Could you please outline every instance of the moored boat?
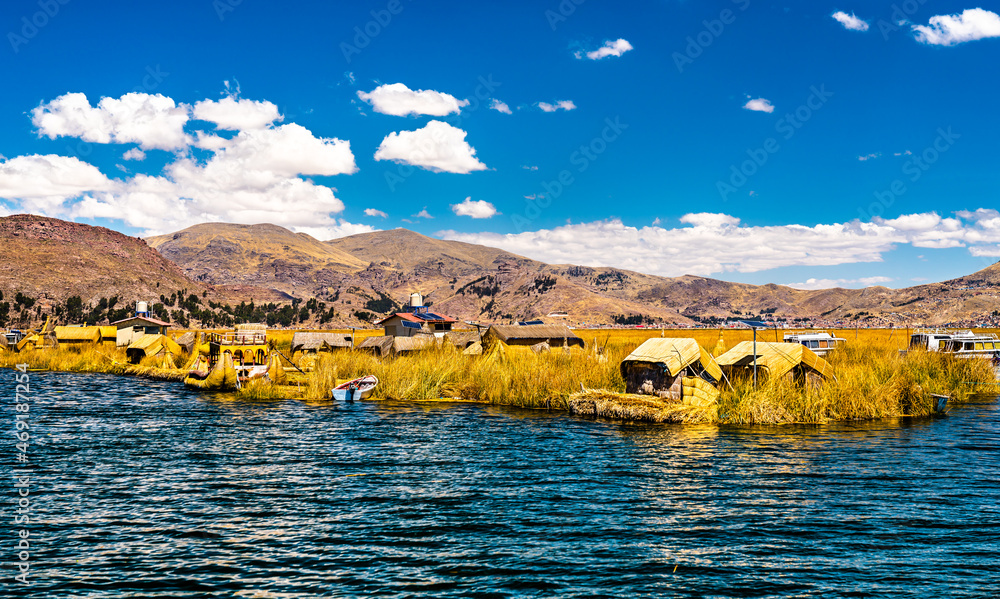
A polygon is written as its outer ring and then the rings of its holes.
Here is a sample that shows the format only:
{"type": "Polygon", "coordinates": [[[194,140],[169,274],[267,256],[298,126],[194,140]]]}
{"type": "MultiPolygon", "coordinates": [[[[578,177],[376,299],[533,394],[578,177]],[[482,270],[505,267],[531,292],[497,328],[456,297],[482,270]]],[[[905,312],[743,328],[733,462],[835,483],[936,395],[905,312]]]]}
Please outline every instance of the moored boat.
{"type": "Polygon", "coordinates": [[[789,332],[784,334],[783,341],[790,343],[797,343],[811,350],[817,355],[824,358],[828,353],[846,341],[846,339],[835,337],[827,332],[789,332]]]}
{"type": "Polygon", "coordinates": [[[911,335],[908,350],[923,350],[946,353],[961,358],[967,358],[978,357],[991,359],[995,362],[1000,362],[1000,341],[996,334],[975,333],[970,330],[952,331],[937,329],[917,329],[911,335]]]}
{"type": "Polygon", "coordinates": [[[373,375],[368,375],[344,383],[335,387],[331,391],[331,396],[332,400],[349,401],[367,399],[371,395],[378,383],[377,377],[373,375]]]}

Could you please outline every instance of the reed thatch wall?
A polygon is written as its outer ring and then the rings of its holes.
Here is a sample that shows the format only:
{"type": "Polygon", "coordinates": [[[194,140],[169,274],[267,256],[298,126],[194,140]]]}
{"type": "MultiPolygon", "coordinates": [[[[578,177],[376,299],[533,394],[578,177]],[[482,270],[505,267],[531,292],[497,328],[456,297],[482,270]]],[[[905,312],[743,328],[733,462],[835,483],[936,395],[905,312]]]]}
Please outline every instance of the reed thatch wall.
{"type": "Polygon", "coordinates": [[[319,333],[297,332],[293,334],[291,345],[291,353],[302,351],[323,351],[331,349],[349,349],[352,347],[351,336],[340,333],[319,333]]]}
{"type": "Polygon", "coordinates": [[[531,346],[545,341],[553,348],[565,345],[571,346],[585,347],[585,342],[565,325],[556,325],[543,324],[539,325],[492,325],[483,336],[484,344],[489,345],[496,342],[500,342],[510,345],[522,345],[531,346]]]}
{"type": "Polygon", "coordinates": [[[365,338],[362,342],[357,345],[355,349],[362,351],[369,351],[380,357],[390,356],[393,351],[393,337],[389,336],[373,336],[365,338]]]}

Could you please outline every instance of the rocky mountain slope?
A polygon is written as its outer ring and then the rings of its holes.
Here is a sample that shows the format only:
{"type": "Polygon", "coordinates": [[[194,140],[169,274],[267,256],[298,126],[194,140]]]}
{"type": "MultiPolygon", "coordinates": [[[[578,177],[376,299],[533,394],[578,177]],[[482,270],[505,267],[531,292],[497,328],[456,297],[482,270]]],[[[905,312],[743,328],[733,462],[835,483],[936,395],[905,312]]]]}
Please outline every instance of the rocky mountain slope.
{"type": "Polygon", "coordinates": [[[147,243],[165,257],[183,268],[188,277],[200,282],[215,285],[240,285],[266,287],[290,296],[310,296],[323,287],[339,284],[342,274],[364,269],[368,264],[351,255],[304,234],[296,234],[284,228],[269,224],[245,225],[218,223],[206,223],[193,226],[176,233],[148,238],[147,243]]]}
{"type": "Polygon", "coordinates": [[[191,293],[203,293],[208,287],[190,280],[176,264],[166,259],[140,238],[130,237],[109,229],[30,215],[16,215],[0,218],[0,290],[11,295],[19,291],[34,297],[61,300],[78,294],[85,302],[115,295],[125,297],[156,298],[165,290],[189,289],[191,293]]]}
{"type": "Polygon", "coordinates": [[[86,302],[117,294],[125,301],[152,300],[182,288],[220,303],[301,301],[316,299],[308,315],[299,315],[305,303],[294,307],[294,322],[304,325],[357,326],[398,308],[414,290],[440,311],[465,320],[500,321],[561,318],[572,324],[608,324],[627,316],[630,322],[691,324],[754,316],[782,318],[791,323],[807,320],[822,326],[864,324],[898,325],[951,323],[1000,319],[1000,263],[955,280],[897,290],[880,287],[803,291],[777,285],[747,285],[694,276],[666,278],[613,268],[547,264],[495,248],[430,238],[404,229],[361,234],[325,242],[272,225],[239,225],[209,223],[143,241],[104,228],[21,214],[0,219],[0,291],[62,300],[77,294],[86,302]]]}

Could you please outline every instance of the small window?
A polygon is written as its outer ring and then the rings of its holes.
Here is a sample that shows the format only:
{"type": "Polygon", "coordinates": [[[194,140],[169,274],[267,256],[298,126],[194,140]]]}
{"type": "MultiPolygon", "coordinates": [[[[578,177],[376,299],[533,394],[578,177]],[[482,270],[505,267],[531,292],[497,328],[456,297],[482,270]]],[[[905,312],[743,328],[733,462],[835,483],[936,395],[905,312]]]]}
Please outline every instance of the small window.
{"type": "Polygon", "coordinates": [[[819,347],[822,348],[828,348],[828,344],[827,341],[820,341],[819,343],[819,347]]]}
{"type": "Polygon", "coordinates": [[[983,342],[979,342],[975,343],[975,349],[977,350],[981,350],[985,349],[984,344],[983,342]]]}

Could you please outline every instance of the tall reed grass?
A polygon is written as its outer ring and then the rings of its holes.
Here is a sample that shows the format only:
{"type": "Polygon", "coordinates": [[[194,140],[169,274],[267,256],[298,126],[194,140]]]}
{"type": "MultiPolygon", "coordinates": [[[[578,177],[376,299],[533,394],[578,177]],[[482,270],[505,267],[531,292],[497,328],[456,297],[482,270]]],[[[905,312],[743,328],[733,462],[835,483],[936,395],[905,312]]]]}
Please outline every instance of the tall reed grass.
{"type": "MultiPolygon", "coordinates": [[[[236,392],[240,398],[259,400],[290,398],[325,400],[336,383],[374,373],[380,380],[372,399],[435,400],[459,399],[530,408],[580,411],[579,395],[571,407],[571,396],[585,390],[605,402],[626,389],[619,368],[620,361],[646,338],[661,335],[658,330],[637,331],[581,331],[588,343],[588,350],[556,348],[538,355],[523,347],[497,349],[480,356],[466,355],[447,344],[410,355],[382,359],[365,352],[342,351],[320,354],[312,370],[302,374],[289,367],[290,386],[252,384],[236,392]]],[[[817,386],[799,387],[785,380],[763,381],[756,388],[749,382],[721,383],[717,410],[668,417],[666,421],[713,421],[744,424],[811,423],[930,414],[933,410],[929,393],[950,395],[950,406],[965,401],[979,384],[996,383],[994,372],[986,360],[963,360],[932,352],[898,353],[908,339],[904,331],[857,331],[858,341],[842,332],[849,342],[828,356],[836,376],[817,386]]],[[[94,346],[83,348],[61,348],[16,353],[0,351],[0,368],[26,362],[31,369],[128,374],[178,380],[183,377],[183,358],[174,359],[173,369],[165,368],[163,358],[146,358],[138,365],[129,365],[123,349],[94,346]]],[[[632,399],[633,408],[605,411],[626,419],[649,411],[648,402],[632,399]]],[[[695,338],[710,351],[718,344],[719,330],[700,330],[695,338]]],[[[724,344],[729,347],[748,336],[748,331],[723,330],[724,344]]],[[[663,417],[662,406],[653,401],[652,407],[663,417]]],[[[667,331],[676,337],[690,331],[667,331]]],[[[291,337],[276,340],[280,348],[291,337]]]]}

